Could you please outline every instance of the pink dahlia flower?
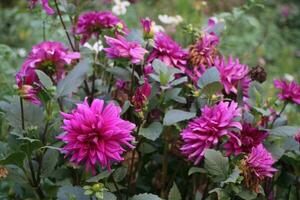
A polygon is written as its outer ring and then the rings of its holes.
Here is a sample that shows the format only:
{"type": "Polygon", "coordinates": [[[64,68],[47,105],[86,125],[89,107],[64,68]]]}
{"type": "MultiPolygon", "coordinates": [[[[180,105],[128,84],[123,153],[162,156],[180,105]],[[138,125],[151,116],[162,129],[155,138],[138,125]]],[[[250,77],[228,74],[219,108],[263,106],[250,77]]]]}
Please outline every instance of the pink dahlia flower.
{"type": "Polygon", "coordinates": [[[248,66],[243,64],[239,64],[239,59],[235,59],[235,60],[230,56],[227,62],[226,62],[225,58],[216,58],[214,65],[216,66],[219,72],[221,77],[221,81],[224,87],[225,92],[228,94],[232,93],[237,94],[238,90],[238,86],[239,82],[242,83],[244,96],[245,95],[247,95],[250,81],[250,77],[247,77],[248,73],[248,66]]]}
{"type": "Polygon", "coordinates": [[[279,99],[286,101],[290,101],[296,104],[300,105],[300,85],[299,85],[294,81],[288,82],[284,80],[274,80],[274,84],[277,89],[281,89],[281,91],[278,95],[279,99]]]}
{"type": "Polygon", "coordinates": [[[78,21],[77,26],[75,29],[75,34],[82,35],[81,44],[83,44],[93,36],[97,38],[98,38],[101,33],[105,30],[114,29],[117,33],[121,31],[126,32],[127,32],[127,28],[124,22],[114,15],[109,11],[104,11],[100,12],[87,12],[80,15],[78,21]]]}
{"type": "Polygon", "coordinates": [[[135,93],[131,100],[133,105],[134,105],[136,112],[141,112],[143,108],[148,100],[148,98],[151,94],[151,91],[152,87],[150,83],[149,83],[147,78],[145,78],[144,83],[143,85],[137,88],[135,93]]]}
{"type": "Polygon", "coordinates": [[[217,144],[220,140],[222,136],[236,137],[230,129],[232,128],[242,129],[242,125],[235,119],[241,116],[241,112],[239,108],[237,103],[233,102],[220,102],[220,103],[211,107],[205,106],[202,110],[202,115],[189,123],[187,128],[182,131],[181,136],[184,142],[184,144],[181,150],[184,155],[188,156],[188,159],[194,161],[195,164],[198,164],[201,160],[204,154],[204,150],[212,147],[217,144]]]}
{"type": "Polygon", "coordinates": [[[163,32],[159,32],[155,34],[155,39],[154,37],[155,42],[154,47],[147,60],[149,63],[156,59],[158,59],[164,62],[171,67],[175,67],[180,69],[184,72],[186,71],[186,67],[187,63],[188,53],[181,48],[179,44],[178,44],[167,35],[163,32]]]}
{"type": "Polygon", "coordinates": [[[249,153],[253,147],[255,147],[263,142],[263,141],[268,135],[267,131],[259,130],[258,128],[254,127],[250,124],[246,123],[242,125],[242,129],[239,134],[237,133],[236,132],[236,137],[231,137],[224,146],[227,152],[227,157],[231,154],[237,155],[243,152],[245,153],[249,153]]]}
{"type": "Polygon", "coordinates": [[[53,15],[55,13],[54,9],[52,9],[49,5],[49,4],[48,0],[30,0],[29,5],[30,3],[30,8],[33,9],[39,1],[41,3],[43,8],[48,15],[53,15]]]}
{"type": "Polygon", "coordinates": [[[148,18],[143,19],[141,20],[141,24],[143,28],[144,38],[148,39],[149,38],[153,38],[154,34],[154,22],[150,19],[148,18]]]}
{"type": "Polygon", "coordinates": [[[57,137],[67,144],[61,149],[71,161],[77,164],[85,163],[86,170],[90,170],[95,174],[97,163],[103,168],[107,167],[110,171],[111,162],[119,162],[123,160],[121,154],[125,152],[124,146],[131,148],[134,148],[130,143],[135,139],[131,134],[136,125],[120,118],[121,108],[113,104],[112,102],[105,106],[103,100],[95,99],[90,107],[86,99],[83,104],[78,104],[76,109],[73,110],[70,114],[62,113],[64,119],[62,128],[66,133],[57,137]]]}
{"type": "Polygon", "coordinates": [[[40,84],[36,74],[34,70],[40,70],[44,72],[48,75],[56,82],[60,80],[65,77],[66,71],[66,65],[70,65],[73,61],[80,58],[80,54],[76,52],[69,52],[60,42],[56,42],[46,41],[34,46],[16,76],[16,80],[17,84],[20,89],[21,93],[24,92],[29,94],[27,95],[24,94],[24,98],[29,100],[34,103],[38,103],[36,95],[40,89],[40,84]]]}
{"type": "Polygon", "coordinates": [[[246,160],[245,161],[247,166],[254,174],[254,175],[260,179],[262,179],[266,177],[272,177],[274,172],[278,171],[274,168],[271,166],[277,161],[275,161],[270,153],[264,148],[262,144],[252,148],[250,153],[246,156],[246,160]]]}
{"type": "Polygon", "coordinates": [[[116,39],[111,37],[105,36],[106,42],[109,46],[109,48],[104,48],[104,52],[105,51],[108,58],[112,59],[121,58],[125,58],[130,59],[131,63],[133,64],[137,64],[141,62],[144,58],[144,56],[147,51],[137,42],[132,41],[128,41],[123,37],[119,35],[116,39]]]}

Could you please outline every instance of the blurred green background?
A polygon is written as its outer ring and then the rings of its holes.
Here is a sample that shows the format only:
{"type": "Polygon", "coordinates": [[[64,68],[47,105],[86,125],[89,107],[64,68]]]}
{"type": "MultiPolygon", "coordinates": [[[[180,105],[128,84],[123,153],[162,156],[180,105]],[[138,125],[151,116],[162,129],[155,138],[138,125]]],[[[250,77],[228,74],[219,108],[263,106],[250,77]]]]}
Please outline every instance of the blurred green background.
{"type": "MultiPolygon", "coordinates": [[[[209,0],[205,1],[199,0],[139,0],[129,7],[126,15],[121,16],[130,28],[139,28],[139,20],[145,17],[149,17],[155,20],[159,24],[161,24],[158,19],[158,14],[177,15],[181,15],[184,21],[177,26],[177,30],[168,32],[185,47],[188,47],[189,38],[186,38],[183,27],[189,24],[199,28],[204,25],[210,16],[216,16],[225,20],[226,24],[226,28],[221,37],[220,51],[225,55],[230,55],[238,56],[242,62],[247,64],[251,67],[258,65],[265,67],[268,73],[268,80],[264,85],[269,96],[275,95],[272,82],[274,78],[283,77],[290,79],[294,78],[299,84],[300,76],[300,0],[209,0]]],[[[19,69],[24,58],[32,46],[43,40],[43,33],[47,40],[58,40],[67,44],[64,33],[57,16],[48,16],[43,12],[39,6],[33,10],[29,10],[27,1],[11,0],[0,0],[0,7],[0,91],[1,99],[8,95],[15,93],[13,88],[15,72],[19,69]]],[[[83,11],[90,10],[98,10],[111,9],[111,4],[105,4],[100,0],[67,0],[70,3],[80,3],[82,6],[75,8],[75,6],[61,7],[65,14],[78,14],[83,11]]],[[[292,125],[299,122],[299,108],[292,107],[288,107],[292,125]]],[[[0,123],[2,130],[5,128],[1,118],[0,123]]],[[[69,18],[65,15],[65,21],[69,24],[69,18]]],[[[60,0],[62,5],[67,1],[65,0],[60,0]]]]}

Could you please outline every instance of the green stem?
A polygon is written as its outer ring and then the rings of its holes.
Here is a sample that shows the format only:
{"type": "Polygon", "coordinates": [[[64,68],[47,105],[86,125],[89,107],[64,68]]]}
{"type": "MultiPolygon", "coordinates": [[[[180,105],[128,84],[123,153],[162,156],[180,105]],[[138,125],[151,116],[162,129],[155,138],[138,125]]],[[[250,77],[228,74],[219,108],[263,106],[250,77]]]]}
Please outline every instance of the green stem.
{"type": "Polygon", "coordinates": [[[286,106],[289,104],[287,103],[289,102],[285,101],[283,106],[281,110],[277,116],[276,114],[276,116],[272,122],[270,126],[272,129],[275,122],[282,114],[286,108],[286,106]]]}
{"type": "Polygon", "coordinates": [[[162,171],[162,187],[160,196],[163,198],[166,198],[166,193],[165,189],[166,189],[165,187],[167,178],[168,170],[168,154],[169,148],[168,133],[167,130],[164,134],[164,140],[165,140],[163,156],[162,171]]]}

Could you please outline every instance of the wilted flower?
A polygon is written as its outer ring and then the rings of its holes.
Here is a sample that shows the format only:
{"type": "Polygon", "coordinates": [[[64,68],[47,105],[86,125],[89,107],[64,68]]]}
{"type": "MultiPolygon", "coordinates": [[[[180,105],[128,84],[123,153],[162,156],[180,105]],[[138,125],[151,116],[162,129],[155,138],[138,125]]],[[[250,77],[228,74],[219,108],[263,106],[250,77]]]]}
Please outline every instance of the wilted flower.
{"type": "Polygon", "coordinates": [[[242,162],[240,167],[243,173],[245,183],[247,188],[249,188],[256,192],[260,191],[259,190],[259,184],[267,177],[272,177],[274,172],[278,171],[274,168],[271,166],[277,161],[275,161],[270,153],[264,148],[262,144],[259,145],[255,147],[253,147],[251,151],[245,158],[242,162]]]}
{"type": "Polygon", "coordinates": [[[126,7],[130,6],[130,2],[128,1],[114,0],[114,6],[112,8],[112,12],[116,15],[123,15],[127,12],[127,8],[126,7]]]}
{"type": "Polygon", "coordinates": [[[148,98],[151,94],[151,91],[152,87],[150,83],[149,83],[147,78],[145,78],[144,83],[143,85],[137,88],[135,93],[131,100],[131,101],[135,108],[136,112],[141,112],[145,105],[148,100],[148,98]]]}
{"type": "Polygon", "coordinates": [[[193,160],[194,164],[198,164],[201,160],[204,154],[204,150],[212,147],[217,144],[220,140],[222,136],[236,137],[235,136],[230,128],[242,129],[242,125],[235,118],[242,116],[239,107],[238,109],[238,104],[232,101],[231,103],[227,102],[221,102],[218,104],[211,107],[206,106],[202,109],[201,116],[189,122],[188,127],[182,131],[181,136],[184,142],[184,144],[181,149],[183,154],[187,156],[189,160],[193,160]]]}
{"type": "Polygon", "coordinates": [[[149,63],[156,59],[158,59],[164,62],[171,67],[173,66],[178,68],[185,72],[186,68],[187,62],[188,53],[181,48],[179,44],[172,40],[169,36],[162,32],[159,32],[155,34],[155,42],[154,47],[147,60],[149,63]]]}
{"type": "Polygon", "coordinates": [[[299,85],[294,81],[288,82],[284,80],[274,80],[274,84],[277,89],[281,89],[281,91],[278,95],[279,99],[285,101],[289,101],[294,103],[300,105],[300,85],[299,85]]]}
{"type": "Polygon", "coordinates": [[[6,178],[8,174],[8,172],[7,168],[3,167],[5,166],[0,166],[0,180],[2,178],[6,178]]]}
{"type": "Polygon", "coordinates": [[[40,2],[43,8],[48,15],[53,15],[55,13],[54,9],[52,9],[49,5],[49,4],[48,0],[31,0],[29,1],[30,5],[30,8],[33,9],[36,5],[39,1],[40,2]]]}
{"type": "Polygon", "coordinates": [[[77,27],[75,27],[75,33],[79,35],[82,35],[81,44],[83,44],[93,36],[97,38],[98,38],[101,33],[105,30],[112,30],[112,29],[118,33],[119,31],[127,32],[127,28],[124,23],[124,22],[114,15],[109,11],[105,11],[99,12],[93,11],[95,12],[87,12],[80,15],[78,20],[77,27]]]}
{"type": "Polygon", "coordinates": [[[263,67],[257,66],[255,67],[254,67],[250,70],[250,74],[251,80],[253,80],[254,82],[254,80],[259,82],[260,83],[264,83],[262,82],[266,81],[267,77],[267,74],[263,67]]]}
{"type": "Polygon", "coordinates": [[[141,24],[143,28],[143,32],[145,40],[146,39],[153,38],[154,34],[154,25],[155,25],[154,21],[150,20],[152,19],[146,18],[141,20],[141,24]]]}
{"type": "Polygon", "coordinates": [[[40,89],[40,83],[36,74],[35,70],[40,70],[49,75],[56,83],[60,80],[65,77],[66,71],[66,65],[70,65],[73,61],[80,58],[80,54],[77,52],[69,52],[67,48],[64,47],[62,43],[56,42],[46,41],[34,46],[16,76],[16,81],[18,86],[20,90],[21,96],[30,101],[36,104],[39,104],[39,100],[36,96],[40,89]]]}
{"type": "Polygon", "coordinates": [[[261,130],[257,129],[259,128],[254,127],[250,124],[246,123],[242,125],[242,129],[239,133],[235,133],[236,137],[232,137],[225,143],[224,147],[226,150],[228,155],[232,154],[237,155],[243,152],[245,153],[249,153],[253,147],[255,147],[263,142],[263,141],[268,135],[267,131],[261,130]]]}
{"type": "Polygon", "coordinates": [[[239,64],[239,59],[235,59],[235,60],[230,56],[227,62],[226,62],[225,58],[221,58],[219,57],[215,59],[214,64],[217,68],[220,74],[222,84],[223,84],[226,94],[230,94],[231,92],[235,94],[237,94],[238,90],[238,84],[241,83],[243,87],[242,87],[244,95],[246,96],[248,92],[248,89],[250,81],[251,81],[249,77],[247,77],[248,71],[248,66],[243,64],[239,64]],[[245,81],[244,83],[242,82],[245,81]]]}
{"type": "Polygon", "coordinates": [[[64,119],[62,128],[66,133],[57,137],[66,143],[62,150],[70,159],[70,161],[79,164],[85,163],[86,171],[91,169],[94,174],[97,163],[103,168],[107,167],[110,170],[112,162],[119,162],[124,159],[120,155],[126,151],[122,146],[126,146],[130,148],[134,147],[130,144],[135,138],[130,134],[135,127],[135,124],[120,118],[121,108],[113,104],[112,102],[105,106],[103,100],[95,99],[89,107],[87,99],[81,104],[77,104],[77,108],[73,110],[71,114],[61,113],[64,119]]]}
{"type": "Polygon", "coordinates": [[[108,58],[112,59],[121,58],[126,58],[131,60],[131,63],[136,64],[140,63],[144,58],[144,54],[147,52],[138,42],[132,41],[128,41],[123,37],[119,35],[116,39],[111,37],[105,36],[106,42],[109,46],[109,48],[103,48],[106,53],[108,58]]]}

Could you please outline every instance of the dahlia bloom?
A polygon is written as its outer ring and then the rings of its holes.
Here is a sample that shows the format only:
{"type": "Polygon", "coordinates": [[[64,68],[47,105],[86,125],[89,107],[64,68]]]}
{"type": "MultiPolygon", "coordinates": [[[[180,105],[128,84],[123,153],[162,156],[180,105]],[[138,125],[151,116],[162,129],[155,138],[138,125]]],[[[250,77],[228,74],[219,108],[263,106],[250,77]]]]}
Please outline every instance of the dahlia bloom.
{"type": "Polygon", "coordinates": [[[204,154],[205,149],[210,148],[217,144],[220,140],[222,136],[236,137],[235,136],[230,128],[242,129],[242,125],[235,119],[241,116],[241,111],[238,107],[238,104],[232,101],[231,103],[227,102],[221,102],[213,107],[209,107],[205,106],[202,110],[202,115],[189,123],[187,128],[182,131],[181,136],[184,142],[185,143],[181,149],[182,153],[189,157],[187,158],[195,163],[193,164],[198,164],[201,160],[204,154]]]}
{"type": "Polygon", "coordinates": [[[249,153],[253,147],[255,147],[262,143],[263,141],[268,135],[267,131],[259,130],[258,128],[254,127],[250,124],[246,123],[242,125],[242,129],[239,134],[237,133],[236,132],[236,137],[232,137],[225,143],[224,148],[225,148],[227,152],[227,157],[231,154],[237,155],[243,152],[245,153],[249,153]]]}
{"type": "Polygon", "coordinates": [[[155,34],[155,42],[154,47],[147,60],[149,63],[156,59],[158,59],[164,62],[171,67],[173,66],[180,69],[185,73],[186,69],[188,53],[181,48],[179,44],[172,40],[169,36],[162,32],[159,32],[155,34]]]}
{"type": "Polygon", "coordinates": [[[103,48],[106,53],[108,58],[112,59],[121,58],[125,58],[130,59],[132,64],[137,64],[141,62],[144,58],[144,56],[147,51],[137,42],[132,41],[128,41],[123,37],[119,35],[116,39],[111,37],[105,36],[106,42],[109,46],[109,48],[103,48]]]}
{"type": "Polygon", "coordinates": [[[24,98],[34,103],[38,104],[38,100],[36,95],[40,89],[40,84],[37,76],[34,70],[40,70],[44,72],[51,77],[56,82],[65,77],[66,71],[65,69],[66,65],[70,65],[73,61],[80,58],[80,54],[76,52],[69,52],[60,42],[56,42],[46,41],[34,46],[16,76],[16,81],[22,95],[23,94],[24,98]]]}
{"type": "Polygon", "coordinates": [[[93,12],[87,12],[80,15],[78,21],[77,26],[75,29],[75,34],[82,35],[81,44],[83,44],[89,40],[92,36],[98,38],[102,31],[105,30],[114,29],[117,33],[121,31],[122,32],[127,32],[127,28],[124,23],[124,22],[114,15],[109,11],[95,12],[97,11],[93,12]]]}
{"type": "Polygon", "coordinates": [[[143,28],[143,30],[144,38],[148,39],[149,38],[153,38],[154,34],[154,25],[155,25],[154,21],[150,20],[152,19],[146,18],[145,19],[141,19],[141,24],[143,28]]]}
{"type": "Polygon", "coordinates": [[[285,101],[290,101],[296,104],[300,105],[300,85],[298,84],[294,81],[288,82],[285,80],[274,80],[274,84],[277,89],[281,89],[281,91],[278,95],[279,99],[285,101]]]}
{"type": "Polygon", "coordinates": [[[251,80],[250,79],[247,75],[249,70],[247,65],[241,64],[239,63],[239,59],[235,59],[235,60],[230,56],[227,62],[226,62],[225,58],[219,58],[219,57],[215,59],[214,64],[217,68],[220,74],[221,81],[224,87],[226,94],[230,94],[231,92],[235,94],[237,94],[238,90],[238,85],[240,81],[241,81],[243,88],[243,92],[245,96],[247,96],[249,85],[251,80]]]}
{"type": "Polygon", "coordinates": [[[150,83],[149,83],[147,78],[145,78],[144,83],[143,85],[137,88],[135,93],[131,100],[131,101],[135,108],[136,112],[141,112],[147,101],[149,96],[151,95],[151,91],[152,87],[150,83]]]}
{"type": "Polygon", "coordinates": [[[40,4],[41,2],[43,8],[48,15],[53,15],[55,13],[54,9],[49,6],[49,4],[48,0],[35,0],[30,0],[29,5],[30,3],[30,8],[33,9],[39,1],[40,1],[40,4]]]}
{"type": "Polygon", "coordinates": [[[125,152],[124,146],[131,148],[134,148],[130,143],[135,139],[131,134],[136,125],[120,118],[121,108],[113,104],[112,102],[105,106],[103,100],[95,99],[89,107],[89,105],[86,98],[83,104],[77,104],[77,108],[73,110],[70,114],[66,113],[61,113],[64,119],[62,128],[66,133],[57,137],[67,144],[61,149],[66,155],[66,157],[70,157],[70,161],[79,164],[85,164],[86,171],[91,170],[93,174],[98,164],[103,168],[107,167],[110,171],[111,162],[119,162],[123,160],[121,154],[125,152]]]}

